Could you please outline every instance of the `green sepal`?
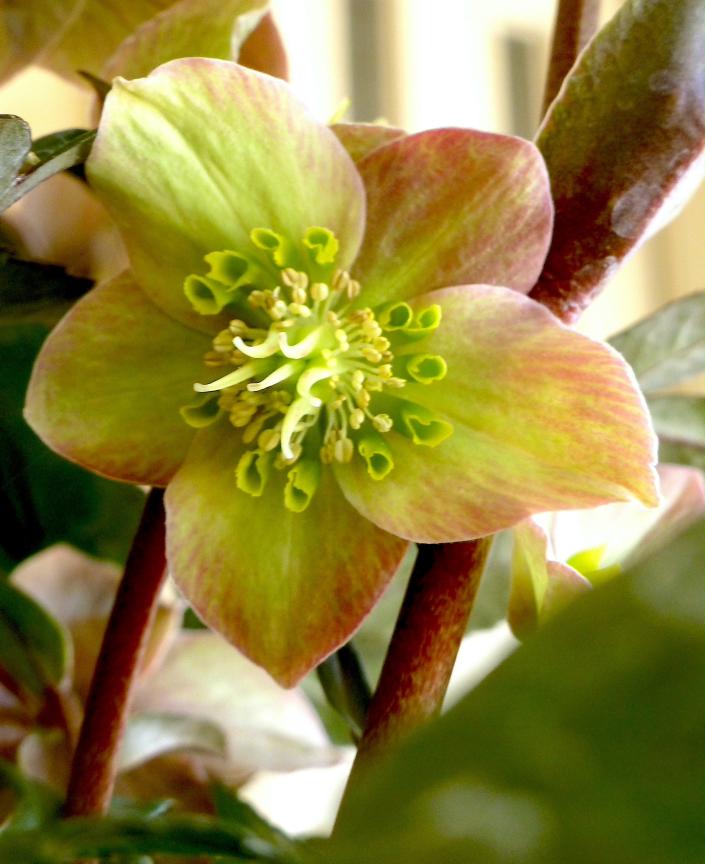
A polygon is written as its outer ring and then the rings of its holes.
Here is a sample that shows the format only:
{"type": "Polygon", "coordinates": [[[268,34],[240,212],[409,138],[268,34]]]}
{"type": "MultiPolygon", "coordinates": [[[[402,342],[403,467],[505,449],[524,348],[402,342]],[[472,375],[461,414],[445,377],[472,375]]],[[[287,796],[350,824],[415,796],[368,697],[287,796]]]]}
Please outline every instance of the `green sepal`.
{"type": "Polygon", "coordinates": [[[316,459],[302,459],[288,472],[286,485],[284,489],[284,502],[287,509],[296,513],[300,513],[307,509],[320,483],[321,469],[321,462],[316,459]]]}
{"type": "Polygon", "coordinates": [[[219,313],[236,298],[237,288],[205,275],[190,274],[184,281],[184,293],[196,312],[202,315],[214,315],[219,313]]]}
{"type": "Polygon", "coordinates": [[[440,444],[452,434],[453,430],[452,424],[440,418],[432,411],[417,403],[404,400],[397,400],[398,404],[391,414],[395,422],[394,429],[409,438],[416,444],[425,446],[434,447],[440,444]]]}
{"type": "Polygon", "coordinates": [[[242,491],[254,497],[261,497],[268,481],[274,454],[257,449],[245,451],[240,458],[235,472],[237,487],[242,491]]]}
{"type": "Polygon", "coordinates": [[[381,480],[389,474],[394,467],[394,463],[390,447],[384,439],[382,435],[370,430],[361,437],[358,444],[358,451],[367,463],[367,472],[373,480],[381,480]]]}
{"type": "Polygon", "coordinates": [[[197,429],[206,427],[217,420],[221,412],[218,402],[219,394],[202,393],[187,405],[183,406],[179,409],[180,414],[186,423],[193,428],[197,429]]]}

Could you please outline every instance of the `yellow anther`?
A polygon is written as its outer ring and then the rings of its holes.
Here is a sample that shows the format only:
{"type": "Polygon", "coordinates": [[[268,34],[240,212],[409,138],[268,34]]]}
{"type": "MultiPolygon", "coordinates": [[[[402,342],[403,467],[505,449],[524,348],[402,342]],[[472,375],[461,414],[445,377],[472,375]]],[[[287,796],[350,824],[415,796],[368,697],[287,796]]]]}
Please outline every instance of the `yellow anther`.
{"type": "Polygon", "coordinates": [[[351,384],[352,388],[355,392],[359,392],[363,386],[365,381],[365,376],[362,370],[356,369],[351,373],[351,384]]]}
{"type": "Polygon", "coordinates": [[[372,339],[372,344],[374,348],[381,352],[387,352],[390,347],[390,341],[386,337],[378,336],[372,339]]]}
{"type": "Polygon", "coordinates": [[[360,408],[355,408],[350,414],[349,419],[349,423],[351,428],[355,430],[359,429],[364,422],[365,418],[364,412],[360,408]]]}
{"type": "Polygon", "coordinates": [[[333,326],[337,328],[341,327],[341,322],[339,318],[334,311],[330,310],[326,313],[326,321],[333,326]]]}
{"type": "Polygon", "coordinates": [[[364,410],[369,406],[370,400],[370,394],[366,388],[361,388],[355,395],[355,400],[358,406],[364,410]]]}
{"type": "Polygon", "coordinates": [[[390,387],[395,389],[399,389],[406,386],[406,380],[394,376],[385,380],[385,386],[390,387]]]}
{"type": "Polygon", "coordinates": [[[307,293],[305,289],[299,286],[293,288],[291,293],[293,302],[297,304],[305,304],[307,301],[307,293]]]}
{"type": "Polygon", "coordinates": [[[348,437],[336,439],[334,446],[334,457],[337,462],[342,463],[346,463],[350,462],[354,454],[354,446],[352,441],[348,437]]]}
{"type": "Polygon", "coordinates": [[[309,317],[312,313],[311,309],[308,306],[298,302],[293,302],[288,305],[288,310],[292,315],[296,316],[305,317],[309,317]]]}
{"type": "Polygon", "coordinates": [[[327,284],[318,282],[311,285],[310,292],[311,296],[314,301],[325,301],[329,296],[330,290],[327,284]]]}
{"type": "Polygon", "coordinates": [[[355,280],[351,279],[347,282],[346,291],[347,296],[350,300],[354,299],[360,294],[361,288],[360,283],[355,280]]]}
{"type": "Polygon", "coordinates": [[[392,418],[387,414],[381,413],[372,417],[372,424],[377,431],[385,433],[391,430],[393,423],[392,418]]]}
{"type": "Polygon", "coordinates": [[[260,448],[267,452],[274,450],[280,444],[280,430],[270,428],[262,431],[257,438],[257,443],[260,448]]]}
{"type": "Polygon", "coordinates": [[[215,367],[227,365],[229,361],[229,356],[213,351],[209,351],[204,356],[204,364],[210,367],[215,367]]]}
{"type": "Polygon", "coordinates": [[[346,291],[350,280],[350,276],[346,271],[340,270],[336,270],[333,276],[332,283],[332,287],[334,291],[342,293],[346,291]]]}
{"type": "Polygon", "coordinates": [[[344,330],[340,329],[336,329],[334,334],[337,341],[342,351],[348,351],[350,346],[347,335],[344,330]]]}
{"type": "Polygon", "coordinates": [[[362,356],[367,360],[372,363],[378,363],[381,361],[382,357],[381,353],[375,349],[369,346],[364,346],[361,350],[362,356]]]}
{"type": "Polygon", "coordinates": [[[393,376],[391,364],[384,364],[380,365],[376,371],[380,378],[388,380],[393,376]]]}

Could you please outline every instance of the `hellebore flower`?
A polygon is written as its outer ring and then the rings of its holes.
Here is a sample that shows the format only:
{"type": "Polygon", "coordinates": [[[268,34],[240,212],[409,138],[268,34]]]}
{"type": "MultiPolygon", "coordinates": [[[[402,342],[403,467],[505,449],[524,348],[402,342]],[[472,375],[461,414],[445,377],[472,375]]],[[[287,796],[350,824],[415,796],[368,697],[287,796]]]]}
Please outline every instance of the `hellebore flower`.
{"type": "Polygon", "coordinates": [[[512,561],[512,580],[508,610],[508,621],[515,634],[521,638],[581,593],[612,578],[646,558],[702,516],[705,511],[705,490],[702,472],[695,468],[673,465],[658,465],[662,499],[657,508],[647,509],[635,502],[609,504],[591,509],[547,513],[525,520],[514,528],[514,547],[512,561]]]}
{"type": "Polygon", "coordinates": [[[492,533],[539,511],[589,506],[633,497],[655,503],[654,439],[630,370],[613,350],[572,332],[526,296],[540,271],[549,241],[552,213],[546,171],[534,145],[518,139],[457,129],[435,130],[390,140],[388,131],[354,129],[356,166],[332,130],[313,121],[283,83],[233,64],[194,58],[165,64],[143,79],[114,82],[86,172],[124,236],[132,270],[83,297],[54,332],[38,358],[28,396],[27,419],[47,443],[65,456],[106,475],[138,483],[166,486],[168,562],[176,582],[202,618],[287,686],[349,637],[376,601],[411,542],[460,541],[492,533]]]}

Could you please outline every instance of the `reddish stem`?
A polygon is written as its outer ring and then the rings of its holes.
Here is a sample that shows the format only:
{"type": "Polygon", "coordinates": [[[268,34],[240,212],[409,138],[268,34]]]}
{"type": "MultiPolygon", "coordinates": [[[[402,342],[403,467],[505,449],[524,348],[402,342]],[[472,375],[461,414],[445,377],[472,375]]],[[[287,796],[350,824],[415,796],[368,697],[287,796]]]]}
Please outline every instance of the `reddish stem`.
{"type": "MultiPolygon", "coordinates": [[[[348,787],[355,784],[359,775],[380,750],[397,742],[415,728],[439,714],[461,640],[465,632],[491,542],[491,537],[459,543],[421,546],[387,653],[378,685],[370,706],[367,725],[361,740],[348,787]]],[[[341,812],[346,808],[344,799],[341,812]]]]}
{"type": "Polygon", "coordinates": [[[566,76],[579,54],[597,30],[599,20],[600,0],[559,0],[554,27],[552,43],[543,102],[542,117],[557,94],[566,76]]]}
{"type": "Polygon", "coordinates": [[[84,816],[105,813],[109,806],[115,781],[118,751],[124,732],[132,687],[157,605],[159,595],[166,573],[165,546],[165,521],[163,505],[163,490],[152,490],[148,497],[108,622],[87,700],[84,719],[73,760],[64,812],[65,816],[84,816]]]}

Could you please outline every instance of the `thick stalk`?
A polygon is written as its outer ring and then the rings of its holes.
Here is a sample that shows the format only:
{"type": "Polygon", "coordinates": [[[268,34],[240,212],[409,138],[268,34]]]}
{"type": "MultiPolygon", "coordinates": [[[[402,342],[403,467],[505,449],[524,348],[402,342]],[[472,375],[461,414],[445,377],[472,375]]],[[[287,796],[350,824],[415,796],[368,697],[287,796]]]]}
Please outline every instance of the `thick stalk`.
{"type": "MultiPolygon", "coordinates": [[[[395,627],[377,687],[369,709],[368,720],[351,773],[348,789],[355,785],[359,776],[378,751],[396,743],[414,729],[439,714],[461,640],[465,632],[491,542],[491,537],[460,543],[421,546],[395,627]]],[[[341,806],[341,814],[344,820],[345,797],[341,806]]]]}
{"type": "Polygon", "coordinates": [[[159,594],[166,574],[163,490],[152,490],[148,497],[109,619],[87,699],[84,718],[74,756],[64,812],[65,816],[84,816],[102,814],[108,811],[115,780],[118,750],[124,733],[132,688],[157,605],[159,594]]]}
{"type": "Polygon", "coordinates": [[[600,0],[559,0],[555,21],[542,110],[543,117],[558,92],[564,79],[574,63],[578,55],[596,31],[599,20],[600,0]]]}

